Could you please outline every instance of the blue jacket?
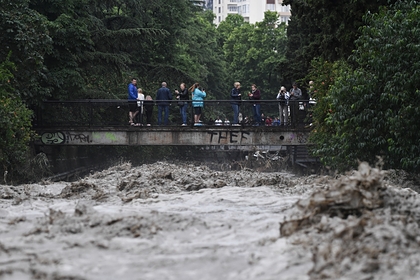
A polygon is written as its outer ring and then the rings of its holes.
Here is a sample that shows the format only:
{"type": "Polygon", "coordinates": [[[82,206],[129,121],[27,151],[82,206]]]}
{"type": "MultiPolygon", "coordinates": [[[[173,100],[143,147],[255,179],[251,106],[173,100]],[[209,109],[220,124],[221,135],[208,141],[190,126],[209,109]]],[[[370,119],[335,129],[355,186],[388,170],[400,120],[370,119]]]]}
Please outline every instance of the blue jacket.
{"type": "Polygon", "coordinates": [[[138,97],[137,87],[131,83],[128,86],[128,99],[131,100],[136,100],[138,97]]]}
{"type": "Polygon", "coordinates": [[[197,88],[193,91],[192,96],[193,94],[192,101],[193,99],[192,105],[193,103],[193,107],[203,107],[204,105],[203,101],[206,96],[206,94],[205,92],[200,90],[197,88]]]}
{"type": "Polygon", "coordinates": [[[162,87],[157,91],[156,100],[157,105],[163,106],[167,106],[170,104],[169,100],[172,100],[173,97],[171,92],[168,88],[164,87],[162,87]]]}

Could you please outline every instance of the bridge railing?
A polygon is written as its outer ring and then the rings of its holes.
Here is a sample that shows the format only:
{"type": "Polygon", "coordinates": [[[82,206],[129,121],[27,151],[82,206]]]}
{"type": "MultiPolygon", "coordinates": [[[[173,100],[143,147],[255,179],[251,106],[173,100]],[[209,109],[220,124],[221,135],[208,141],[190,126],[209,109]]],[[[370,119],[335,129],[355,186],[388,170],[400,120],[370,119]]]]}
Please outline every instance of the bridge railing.
{"type": "MultiPolygon", "coordinates": [[[[128,120],[129,104],[128,100],[90,99],[86,100],[62,101],[44,101],[43,108],[36,111],[34,122],[34,127],[112,127],[129,126],[128,120]]],[[[224,122],[222,125],[226,125],[225,121],[228,120],[230,125],[233,121],[233,110],[231,106],[231,100],[205,100],[202,112],[201,120],[204,125],[216,125],[215,120],[219,118],[224,122]]],[[[299,100],[295,101],[289,100],[287,123],[284,124],[291,127],[302,127],[310,124],[311,109],[312,103],[308,100],[299,100]]],[[[276,126],[275,118],[280,118],[279,101],[275,100],[260,100],[261,113],[266,117],[272,118],[272,122],[271,126],[276,126]]],[[[245,126],[255,124],[253,109],[254,100],[242,100],[240,106],[240,117],[241,125],[245,126]]],[[[180,126],[182,123],[180,111],[177,100],[171,100],[169,108],[169,126],[180,126]]],[[[191,101],[189,99],[187,112],[189,125],[193,126],[193,111],[191,101]]],[[[152,127],[157,125],[157,102],[153,101],[152,127]]],[[[144,113],[142,116],[138,114],[135,121],[146,126],[146,118],[144,113]]],[[[260,125],[266,125],[266,124],[260,121],[260,125]]]]}

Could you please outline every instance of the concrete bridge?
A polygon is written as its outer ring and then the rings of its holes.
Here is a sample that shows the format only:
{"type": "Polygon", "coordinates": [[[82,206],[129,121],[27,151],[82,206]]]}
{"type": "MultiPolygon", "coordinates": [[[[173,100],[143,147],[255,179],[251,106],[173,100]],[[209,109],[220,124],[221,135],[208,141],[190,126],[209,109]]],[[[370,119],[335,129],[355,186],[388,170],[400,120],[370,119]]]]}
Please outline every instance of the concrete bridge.
{"type": "MultiPolygon", "coordinates": [[[[128,102],[124,100],[80,100],[78,101],[54,101],[46,102],[42,111],[38,112],[34,127],[39,137],[34,144],[40,147],[54,146],[59,147],[92,146],[200,146],[204,149],[212,150],[279,151],[290,156],[292,164],[317,161],[308,155],[306,147],[312,144],[308,142],[310,127],[302,114],[299,118],[297,123],[291,123],[287,126],[253,126],[244,124],[240,126],[219,126],[210,124],[208,114],[229,118],[232,111],[229,104],[229,100],[221,101],[206,101],[203,126],[180,126],[178,106],[171,106],[172,125],[166,126],[145,126],[137,127],[128,125],[128,102]]],[[[278,115],[278,102],[272,101],[262,101],[263,112],[272,116],[278,115]]],[[[252,107],[249,101],[243,101],[241,112],[245,115],[252,116],[252,107]]],[[[303,111],[299,113],[307,113],[303,111]]]]}
{"type": "MultiPolygon", "coordinates": [[[[199,127],[193,126],[180,126],[180,115],[175,100],[170,112],[172,125],[167,126],[135,127],[129,126],[127,120],[128,104],[127,100],[77,100],[75,101],[49,101],[44,103],[44,108],[37,113],[34,128],[40,136],[37,145],[153,145],[157,146],[180,145],[203,145],[256,146],[279,145],[284,146],[307,145],[310,130],[305,122],[305,110],[297,111],[301,116],[294,122],[290,118],[288,126],[251,126],[243,124],[242,126],[221,126],[211,125],[211,115],[228,119],[232,119],[232,111],[229,100],[212,100],[206,101],[203,116],[204,125],[199,127]]],[[[273,117],[278,116],[278,102],[274,100],[261,101],[262,112],[273,117]]],[[[252,101],[242,101],[241,110],[244,118],[252,115],[252,101]]],[[[294,104],[301,107],[304,102],[294,104]]]]}

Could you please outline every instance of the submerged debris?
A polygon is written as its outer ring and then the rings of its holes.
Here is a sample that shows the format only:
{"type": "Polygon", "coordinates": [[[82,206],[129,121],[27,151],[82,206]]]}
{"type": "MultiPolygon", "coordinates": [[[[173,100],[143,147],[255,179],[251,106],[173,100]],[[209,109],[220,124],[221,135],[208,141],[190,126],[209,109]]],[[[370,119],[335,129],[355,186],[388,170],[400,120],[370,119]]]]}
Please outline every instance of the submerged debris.
{"type": "Polygon", "coordinates": [[[403,270],[411,277],[415,275],[419,276],[420,248],[420,198],[418,194],[410,189],[403,189],[388,184],[383,179],[386,172],[376,168],[372,168],[366,163],[361,163],[358,170],[350,176],[341,178],[322,189],[315,190],[309,197],[301,199],[296,203],[294,215],[280,224],[280,232],[281,236],[289,236],[292,242],[309,247],[313,255],[314,265],[309,275],[316,279],[336,279],[340,277],[356,279],[381,279],[385,276],[389,277],[396,276],[403,270]]]}

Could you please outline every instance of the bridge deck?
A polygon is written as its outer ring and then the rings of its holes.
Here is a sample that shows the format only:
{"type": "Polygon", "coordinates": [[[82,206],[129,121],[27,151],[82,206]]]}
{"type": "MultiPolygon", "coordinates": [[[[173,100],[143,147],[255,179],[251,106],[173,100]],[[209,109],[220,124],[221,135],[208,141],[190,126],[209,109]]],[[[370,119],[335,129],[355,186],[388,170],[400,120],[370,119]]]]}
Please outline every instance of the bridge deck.
{"type": "MultiPolygon", "coordinates": [[[[304,128],[308,125],[307,116],[309,103],[303,100],[296,102],[289,101],[290,110],[294,108],[294,117],[287,115],[286,122],[293,126],[218,126],[212,125],[196,126],[180,126],[181,122],[177,101],[171,101],[170,112],[170,120],[171,126],[134,127],[128,125],[128,100],[75,100],[73,101],[48,101],[44,103],[44,108],[38,111],[34,123],[34,128],[41,137],[36,145],[154,145],[158,146],[177,145],[198,145],[202,146],[221,145],[227,145],[231,147],[248,146],[282,146],[307,145],[310,128],[304,128]]],[[[228,120],[233,118],[233,112],[229,100],[206,100],[202,120],[207,124],[214,123],[209,116],[216,116],[228,120]]],[[[279,116],[279,103],[275,100],[261,100],[261,107],[266,116],[279,116]]],[[[245,120],[247,115],[251,121],[253,114],[253,101],[244,99],[241,103],[241,113],[245,120]]],[[[191,101],[188,101],[189,121],[193,119],[191,101]]],[[[154,110],[152,124],[156,124],[156,110],[154,110]]],[[[143,119],[136,121],[144,123],[143,119]]]]}

